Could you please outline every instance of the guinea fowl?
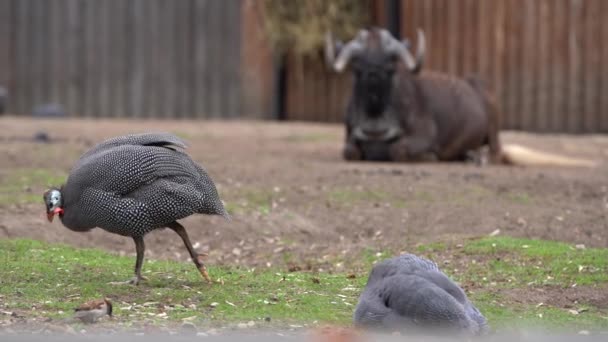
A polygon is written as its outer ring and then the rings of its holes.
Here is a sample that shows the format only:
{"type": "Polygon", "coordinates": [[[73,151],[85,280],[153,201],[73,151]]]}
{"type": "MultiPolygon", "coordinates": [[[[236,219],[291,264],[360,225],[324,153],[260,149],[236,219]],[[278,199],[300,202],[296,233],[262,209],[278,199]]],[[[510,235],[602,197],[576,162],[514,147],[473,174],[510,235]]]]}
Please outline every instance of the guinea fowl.
{"type": "Polygon", "coordinates": [[[134,238],[136,250],[135,276],[128,282],[137,285],[142,278],[141,271],[145,249],[144,235],[153,230],[168,227],[180,236],[194,263],[204,278],[211,281],[199,254],[195,253],[185,228],[176,221],[197,213],[222,216],[230,219],[218,195],[215,185],[205,170],[180,149],[186,148],[185,142],[170,133],[143,133],[116,137],[103,142],[84,153],[72,169],[66,183],[59,188],[52,188],[46,191],[43,196],[49,221],[53,220],[54,215],[58,215],[65,226],[73,231],[84,232],[99,227],[109,232],[134,238]]]}
{"type": "Polygon", "coordinates": [[[451,332],[456,331],[466,334],[478,335],[485,333],[488,329],[486,319],[468,299],[463,290],[446,276],[437,266],[434,262],[411,254],[405,254],[386,260],[374,266],[370,274],[366,287],[362,293],[354,314],[354,324],[360,327],[382,329],[393,331],[410,330],[422,330],[426,328],[442,328],[451,332]]]}

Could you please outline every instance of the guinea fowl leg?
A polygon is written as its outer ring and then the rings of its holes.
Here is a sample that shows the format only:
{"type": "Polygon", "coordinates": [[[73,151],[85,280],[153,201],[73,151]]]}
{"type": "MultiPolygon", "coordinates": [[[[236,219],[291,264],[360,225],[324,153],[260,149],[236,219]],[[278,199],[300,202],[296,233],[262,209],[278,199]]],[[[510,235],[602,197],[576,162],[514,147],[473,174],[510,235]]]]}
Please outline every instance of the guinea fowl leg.
{"type": "Polygon", "coordinates": [[[142,268],[145,249],[145,245],[144,240],[142,235],[137,237],[133,237],[135,244],[137,257],[136,255],[135,273],[134,277],[128,282],[132,284],[138,285],[140,280],[146,280],[146,278],[141,275],[141,268],[142,268]]]}
{"type": "Polygon", "coordinates": [[[201,256],[195,252],[188,235],[184,227],[180,223],[176,222],[171,222],[167,227],[171,229],[177,233],[182,239],[194,263],[199,271],[203,277],[207,282],[211,283],[211,280],[204,264],[200,260],[201,256]]]}

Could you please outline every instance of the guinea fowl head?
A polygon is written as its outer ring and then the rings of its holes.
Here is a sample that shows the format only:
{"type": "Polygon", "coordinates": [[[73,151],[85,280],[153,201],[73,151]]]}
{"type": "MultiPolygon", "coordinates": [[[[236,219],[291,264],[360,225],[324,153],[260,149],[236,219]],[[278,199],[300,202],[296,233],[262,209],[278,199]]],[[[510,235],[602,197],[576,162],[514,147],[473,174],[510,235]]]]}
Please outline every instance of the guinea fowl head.
{"type": "Polygon", "coordinates": [[[50,223],[53,221],[54,215],[62,216],[64,212],[63,207],[62,193],[61,193],[60,189],[56,188],[52,188],[44,191],[43,197],[45,204],[47,213],[47,217],[50,223]]]}

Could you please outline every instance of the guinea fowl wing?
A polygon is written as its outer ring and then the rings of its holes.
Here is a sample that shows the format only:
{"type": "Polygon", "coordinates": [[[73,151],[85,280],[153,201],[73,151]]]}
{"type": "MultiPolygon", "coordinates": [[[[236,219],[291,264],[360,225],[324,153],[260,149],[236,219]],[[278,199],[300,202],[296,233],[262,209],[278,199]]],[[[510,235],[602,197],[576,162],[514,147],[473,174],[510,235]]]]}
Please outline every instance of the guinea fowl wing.
{"type": "Polygon", "coordinates": [[[437,264],[427,259],[411,254],[403,254],[396,257],[389,259],[383,261],[374,266],[368,279],[368,286],[387,277],[400,273],[403,274],[409,274],[421,271],[439,270],[437,264]]]}
{"type": "Polygon", "coordinates": [[[467,316],[464,306],[448,293],[431,282],[417,275],[399,274],[385,278],[365,290],[355,312],[355,323],[359,325],[381,327],[396,330],[425,327],[461,328],[467,330],[471,328],[470,320],[467,316]]]}
{"type": "Polygon", "coordinates": [[[170,148],[173,146],[182,148],[186,148],[187,146],[185,142],[176,136],[172,134],[164,132],[159,132],[157,133],[145,133],[120,136],[109,139],[98,144],[84,153],[81,157],[81,159],[97,153],[103,150],[119,146],[129,145],[136,146],[160,146],[170,148]]]}
{"type": "Polygon", "coordinates": [[[100,227],[112,232],[132,236],[132,232],[159,227],[165,224],[195,213],[204,213],[226,215],[214,185],[207,173],[195,163],[183,152],[163,147],[155,146],[121,145],[98,150],[95,154],[88,154],[81,158],[73,169],[63,190],[65,213],[62,222],[71,229],[82,230],[100,227]],[[166,210],[175,209],[176,204],[163,203],[170,206],[161,210],[164,219],[159,220],[160,213],[152,213],[152,208],[167,191],[162,189],[162,185],[170,187],[167,183],[157,181],[175,182],[174,194],[180,190],[190,192],[188,201],[195,197],[199,199],[193,202],[191,210],[180,209],[171,213],[166,210]],[[130,229],[124,225],[133,225],[130,229]]]}

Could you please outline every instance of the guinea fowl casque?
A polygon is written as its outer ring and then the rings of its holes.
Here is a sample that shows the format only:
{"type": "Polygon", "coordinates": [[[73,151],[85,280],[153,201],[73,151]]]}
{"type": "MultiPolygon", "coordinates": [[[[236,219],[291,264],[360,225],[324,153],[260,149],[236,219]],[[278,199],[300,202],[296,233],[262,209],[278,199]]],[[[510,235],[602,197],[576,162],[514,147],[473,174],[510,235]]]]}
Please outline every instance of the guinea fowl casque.
{"type": "Polygon", "coordinates": [[[484,334],[488,329],[486,319],[468,299],[463,290],[446,276],[437,266],[434,262],[411,254],[404,254],[397,257],[386,260],[374,266],[370,274],[366,287],[362,293],[354,314],[354,322],[357,326],[366,328],[387,329],[391,331],[410,331],[428,332],[427,328],[433,328],[435,332],[441,331],[452,332],[456,331],[468,335],[477,335],[484,334]]]}
{"type": "Polygon", "coordinates": [[[180,138],[168,133],[144,133],[116,137],[103,142],[83,154],[72,169],[66,183],[59,188],[52,188],[46,191],[43,196],[49,221],[53,220],[54,215],[58,215],[65,226],[74,231],[85,232],[97,227],[112,233],[132,237],[136,247],[135,275],[129,282],[137,285],[142,278],[141,271],[145,249],[144,235],[153,230],[167,227],[176,232],[182,239],[194,263],[204,278],[211,281],[199,254],[195,252],[185,228],[176,221],[197,213],[222,216],[230,219],[218,195],[215,185],[205,170],[197,164],[182,150],[186,145],[180,138]]]}

